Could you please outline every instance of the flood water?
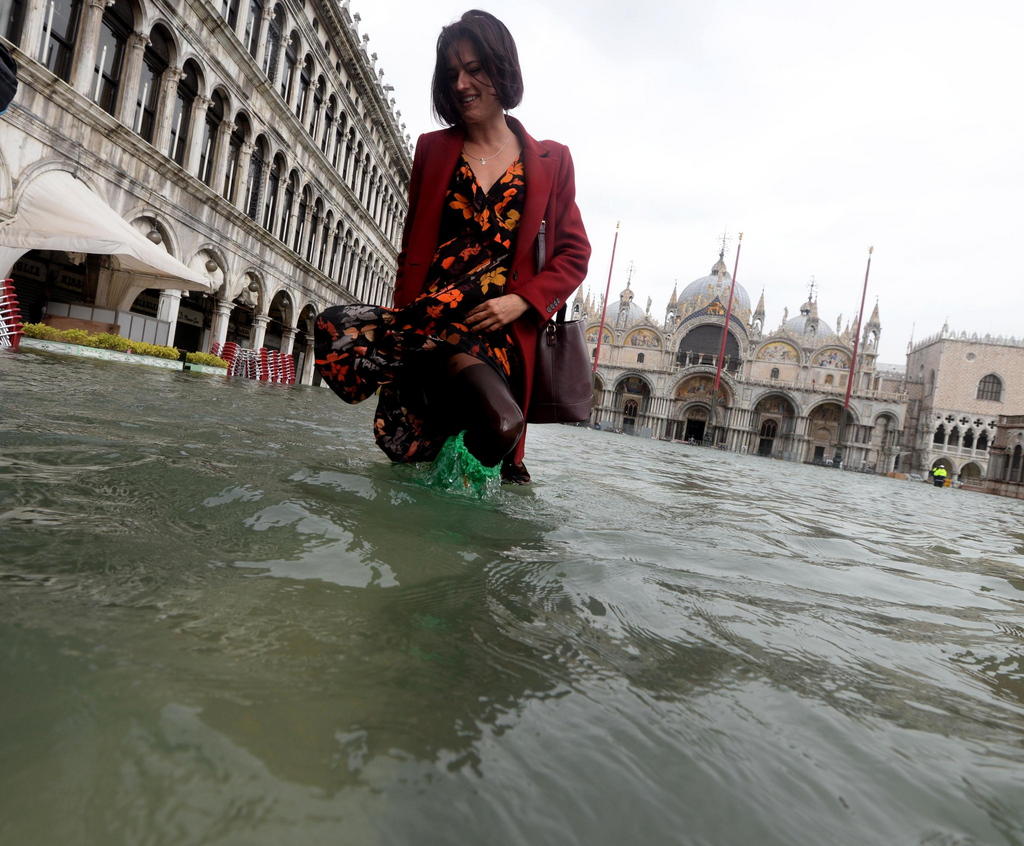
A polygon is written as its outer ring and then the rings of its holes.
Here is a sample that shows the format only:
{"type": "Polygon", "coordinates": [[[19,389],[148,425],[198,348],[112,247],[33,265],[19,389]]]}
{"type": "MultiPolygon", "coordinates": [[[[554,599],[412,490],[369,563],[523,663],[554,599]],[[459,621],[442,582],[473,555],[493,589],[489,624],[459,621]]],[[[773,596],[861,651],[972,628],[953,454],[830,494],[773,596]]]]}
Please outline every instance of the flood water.
{"type": "Polygon", "coordinates": [[[371,405],[349,408],[321,389],[283,387],[27,352],[0,354],[0,438],[0,842],[7,844],[648,844],[1023,844],[1024,827],[1024,502],[556,425],[531,429],[527,459],[536,484],[481,500],[427,489],[413,469],[391,466],[370,442],[371,405]]]}

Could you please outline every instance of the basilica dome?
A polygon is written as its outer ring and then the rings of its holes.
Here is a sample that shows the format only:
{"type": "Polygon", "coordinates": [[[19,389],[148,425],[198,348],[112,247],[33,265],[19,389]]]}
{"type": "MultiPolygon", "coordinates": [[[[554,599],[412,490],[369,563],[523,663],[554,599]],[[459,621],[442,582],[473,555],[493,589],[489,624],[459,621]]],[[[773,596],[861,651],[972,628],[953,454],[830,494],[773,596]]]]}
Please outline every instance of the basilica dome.
{"type": "Polygon", "coordinates": [[[793,335],[809,338],[815,338],[818,342],[835,341],[838,337],[830,325],[817,317],[817,302],[808,301],[801,306],[800,314],[787,320],[783,323],[782,328],[793,335]]]}
{"type": "MultiPolygon", "coordinates": [[[[688,284],[679,295],[678,302],[683,305],[692,303],[696,308],[686,310],[691,311],[703,306],[717,298],[724,304],[728,304],[732,278],[726,267],[724,260],[721,256],[713,267],[710,275],[698,279],[688,284]]],[[[735,287],[733,309],[735,313],[750,313],[750,300],[747,291],[738,283],[735,287]]]]}

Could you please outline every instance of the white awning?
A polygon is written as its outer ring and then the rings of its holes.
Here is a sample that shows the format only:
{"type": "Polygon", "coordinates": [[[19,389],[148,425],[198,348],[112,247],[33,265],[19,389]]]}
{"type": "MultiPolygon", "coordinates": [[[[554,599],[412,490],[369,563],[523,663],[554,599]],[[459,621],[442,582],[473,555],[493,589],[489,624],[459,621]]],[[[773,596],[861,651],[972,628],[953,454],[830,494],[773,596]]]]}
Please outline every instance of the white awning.
{"type": "Polygon", "coordinates": [[[131,288],[165,288],[213,292],[217,286],[211,279],[193,270],[152,242],[119,215],[85,184],[66,171],[51,171],[41,175],[30,184],[22,196],[14,216],[0,225],[0,247],[5,255],[22,254],[29,250],[51,250],[117,256],[116,267],[131,279],[131,288]]]}

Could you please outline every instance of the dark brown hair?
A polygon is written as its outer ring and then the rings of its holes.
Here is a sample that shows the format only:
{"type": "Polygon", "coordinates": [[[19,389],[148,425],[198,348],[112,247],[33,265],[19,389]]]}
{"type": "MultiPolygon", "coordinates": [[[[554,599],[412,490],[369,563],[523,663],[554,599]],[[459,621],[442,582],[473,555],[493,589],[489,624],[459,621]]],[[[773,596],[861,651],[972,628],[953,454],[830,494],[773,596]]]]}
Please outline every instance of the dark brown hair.
{"type": "Polygon", "coordinates": [[[500,103],[507,110],[520,104],[523,92],[523,83],[516,45],[507,27],[493,15],[479,10],[469,10],[459,20],[443,28],[438,38],[432,86],[433,111],[440,121],[449,125],[456,125],[461,119],[452,85],[448,77],[450,59],[457,42],[464,40],[472,44],[479,58],[483,71],[487,76],[500,103]]]}

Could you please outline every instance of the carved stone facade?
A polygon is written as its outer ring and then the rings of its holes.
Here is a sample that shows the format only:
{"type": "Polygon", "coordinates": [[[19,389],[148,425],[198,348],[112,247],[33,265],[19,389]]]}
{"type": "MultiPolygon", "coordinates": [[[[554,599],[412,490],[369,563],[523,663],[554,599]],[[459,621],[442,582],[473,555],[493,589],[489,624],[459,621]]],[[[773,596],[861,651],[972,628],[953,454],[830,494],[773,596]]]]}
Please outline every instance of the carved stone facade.
{"type": "Polygon", "coordinates": [[[0,270],[15,279],[26,320],[49,314],[104,324],[130,323],[140,339],[206,351],[218,340],[297,353],[301,382],[312,381],[312,317],[325,306],[343,301],[390,302],[411,164],[409,139],[381,70],[345,0],[231,0],[177,4],[149,0],[0,0],[0,27],[19,65],[20,90],[0,129],[0,222],[17,216],[27,186],[49,171],[68,171],[146,237],[210,280],[212,295],[109,285],[116,259],[33,248],[0,270]]]}
{"type": "Polygon", "coordinates": [[[909,403],[904,442],[907,450],[901,465],[911,472],[925,473],[941,463],[953,479],[977,485],[988,475],[991,448],[1001,416],[1024,413],[1024,339],[972,335],[952,332],[945,325],[939,333],[911,346],[907,359],[909,403]]]}
{"type": "MultiPolygon", "coordinates": [[[[721,255],[709,275],[693,281],[679,294],[675,289],[660,322],[634,304],[629,284],[617,302],[609,302],[600,346],[592,425],[670,440],[696,442],[788,460],[829,464],[841,460],[846,467],[881,472],[891,472],[896,465],[906,406],[902,369],[881,368],[876,361],[881,326],[877,306],[864,324],[848,416],[843,409],[855,330],[838,322],[834,327],[819,318],[817,298],[810,296],[792,319],[786,312],[778,328],[766,330],[763,294],[752,312],[746,289],[736,285],[719,389],[712,391],[732,280],[721,255]]],[[[584,320],[592,354],[596,353],[602,307],[580,292],[572,305],[575,316],[584,320]]]]}

